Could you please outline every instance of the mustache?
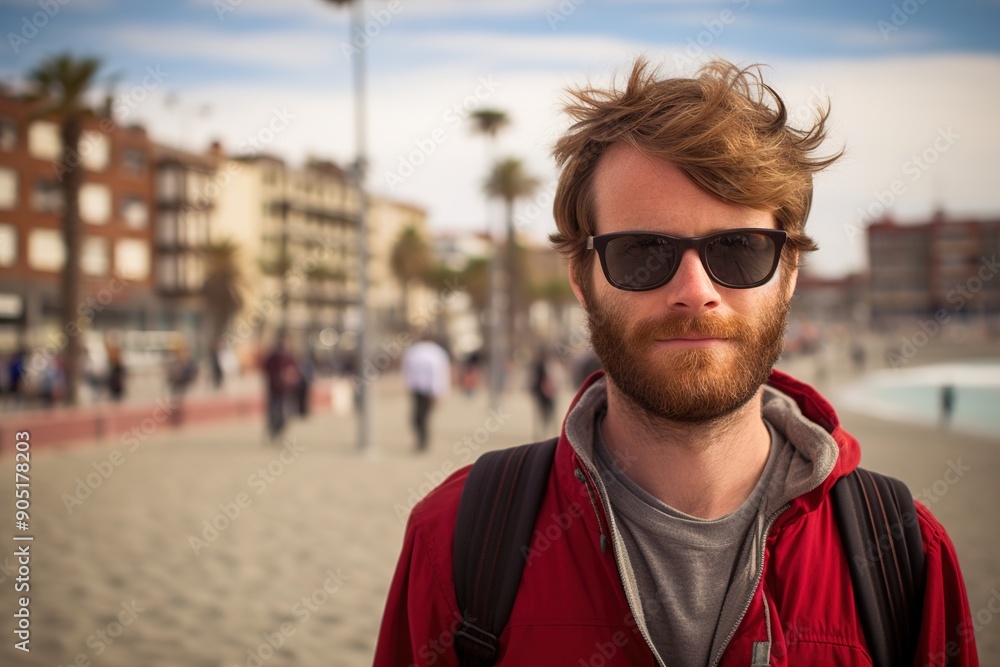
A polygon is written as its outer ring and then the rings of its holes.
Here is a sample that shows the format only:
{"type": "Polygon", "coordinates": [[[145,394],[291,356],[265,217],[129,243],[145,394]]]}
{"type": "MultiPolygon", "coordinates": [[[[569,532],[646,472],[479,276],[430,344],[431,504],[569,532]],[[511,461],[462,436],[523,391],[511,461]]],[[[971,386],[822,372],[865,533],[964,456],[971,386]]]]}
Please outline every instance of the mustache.
{"type": "Polygon", "coordinates": [[[634,342],[648,343],[653,341],[694,336],[709,338],[743,339],[748,328],[742,317],[735,315],[705,315],[694,317],[672,314],[666,316],[641,320],[634,326],[631,337],[634,342]]]}

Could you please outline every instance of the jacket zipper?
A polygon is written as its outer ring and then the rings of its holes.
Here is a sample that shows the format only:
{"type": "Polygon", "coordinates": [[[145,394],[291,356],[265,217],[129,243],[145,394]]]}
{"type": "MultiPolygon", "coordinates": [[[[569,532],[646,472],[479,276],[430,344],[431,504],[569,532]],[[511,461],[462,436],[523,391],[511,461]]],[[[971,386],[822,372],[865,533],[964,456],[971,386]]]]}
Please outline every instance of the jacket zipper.
{"type": "Polygon", "coordinates": [[[739,627],[747,612],[762,578],[764,567],[764,559],[766,551],[766,540],[770,529],[777,518],[790,507],[790,502],[772,514],[765,525],[761,535],[756,574],[753,588],[736,622],[721,646],[710,667],[717,667],[729,644],[739,627]]]}
{"type": "MultiPolygon", "coordinates": [[[[615,545],[615,531],[613,523],[614,519],[612,514],[607,511],[607,502],[599,486],[594,482],[595,489],[601,500],[601,506],[606,515],[606,521],[611,535],[609,539],[619,573],[623,571],[622,555],[615,545]]],[[[651,639],[647,633],[644,622],[640,625],[637,621],[636,625],[652,654],[660,667],[667,667],[660,657],[658,652],[652,643],[651,639]]],[[[633,600],[630,590],[623,586],[629,606],[634,618],[637,601],[633,600]]],[[[599,526],[601,525],[601,513],[597,511],[597,507],[591,497],[591,503],[596,513],[599,526]]],[[[594,480],[590,479],[585,483],[589,498],[591,494],[590,484],[594,480]]],[[[587,470],[588,478],[595,474],[590,471],[587,463],[581,461],[587,470]]],[[[637,606],[641,611],[641,600],[637,606]]]]}

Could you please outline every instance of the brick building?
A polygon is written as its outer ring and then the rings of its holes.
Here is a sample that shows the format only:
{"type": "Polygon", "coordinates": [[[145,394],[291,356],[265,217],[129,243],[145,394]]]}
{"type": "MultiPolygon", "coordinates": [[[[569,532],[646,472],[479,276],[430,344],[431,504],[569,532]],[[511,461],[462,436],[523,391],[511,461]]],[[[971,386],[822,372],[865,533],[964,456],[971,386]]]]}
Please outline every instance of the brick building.
{"type": "Polygon", "coordinates": [[[868,240],[870,275],[870,302],[873,321],[884,324],[901,318],[928,317],[943,309],[951,316],[962,318],[1000,316],[1000,276],[996,276],[995,259],[1000,252],[1000,220],[948,219],[939,211],[927,222],[915,224],[900,224],[888,216],[868,226],[868,240]]]}
{"type": "MultiPolygon", "coordinates": [[[[60,220],[63,204],[60,182],[63,154],[58,119],[39,117],[35,106],[18,98],[0,94],[0,349],[11,349],[20,342],[39,347],[66,325],[61,322],[59,277],[65,259],[60,220]]],[[[153,174],[152,145],[143,128],[121,126],[105,115],[86,119],[78,151],[84,173],[78,201],[83,233],[81,260],[83,302],[96,298],[89,309],[94,318],[87,328],[98,331],[116,328],[144,328],[156,309],[152,285],[152,234],[153,174]]]]}

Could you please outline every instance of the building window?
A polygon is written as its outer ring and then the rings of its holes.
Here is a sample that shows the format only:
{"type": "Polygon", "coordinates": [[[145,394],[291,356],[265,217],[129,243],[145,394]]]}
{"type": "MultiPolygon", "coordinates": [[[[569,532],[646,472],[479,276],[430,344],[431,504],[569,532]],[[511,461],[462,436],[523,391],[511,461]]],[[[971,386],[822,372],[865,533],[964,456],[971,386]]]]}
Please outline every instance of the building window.
{"type": "Polygon", "coordinates": [[[97,131],[86,131],[82,133],[79,148],[82,164],[85,169],[97,172],[104,171],[110,162],[110,143],[106,135],[97,131]]]}
{"type": "Polygon", "coordinates": [[[61,158],[62,150],[62,143],[59,130],[59,126],[55,123],[47,121],[36,121],[29,126],[28,141],[29,152],[32,157],[43,160],[57,160],[61,158]]]}
{"type": "Polygon", "coordinates": [[[18,198],[18,171],[8,168],[0,168],[0,209],[7,210],[13,209],[17,206],[18,198]]]}
{"type": "Polygon", "coordinates": [[[186,175],[186,182],[185,201],[191,204],[200,205],[209,201],[206,190],[209,180],[206,174],[194,171],[188,171],[186,175]]]}
{"type": "Polygon", "coordinates": [[[43,180],[36,181],[32,195],[33,200],[32,205],[35,211],[46,213],[61,213],[63,209],[63,194],[59,186],[55,181],[43,180]]]}
{"type": "Polygon", "coordinates": [[[122,152],[122,165],[125,171],[140,175],[145,173],[146,165],[146,156],[143,151],[133,148],[125,148],[122,152]]]}
{"type": "Polygon", "coordinates": [[[57,229],[35,229],[30,232],[28,239],[28,263],[31,268],[46,271],[59,271],[63,266],[65,255],[65,250],[61,234],[57,229]]]}
{"type": "Polygon", "coordinates": [[[156,189],[159,202],[173,202],[179,198],[179,190],[178,183],[181,172],[171,167],[158,169],[156,176],[156,189]]]}
{"type": "Polygon", "coordinates": [[[93,224],[106,224],[110,218],[112,208],[110,190],[107,185],[92,183],[84,183],[80,189],[79,196],[79,202],[80,216],[83,221],[93,224]]]}
{"type": "Polygon", "coordinates": [[[127,195],[123,197],[121,205],[121,215],[124,219],[127,226],[133,229],[140,229],[146,227],[148,220],[148,210],[145,200],[138,196],[134,195],[127,195]]]}
{"type": "Polygon", "coordinates": [[[158,217],[156,227],[156,239],[160,245],[169,246],[174,246],[177,242],[176,222],[177,218],[175,211],[162,211],[158,217]]]}
{"type": "Polygon", "coordinates": [[[158,270],[158,281],[161,289],[172,290],[176,288],[177,282],[177,263],[176,255],[172,254],[165,254],[160,256],[157,262],[158,270]]]}
{"type": "Polygon", "coordinates": [[[0,150],[9,152],[14,150],[18,143],[18,128],[16,122],[8,118],[0,118],[0,150]]]}
{"type": "Polygon", "coordinates": [[[17,259],[17,229],[12,224],[0,223],[0,266],[11,266],[15,264],[17,259]]]}
{"type": "Polygon", "coordinates": [[[108,274],[109,268],[109,247],[106,239],[99,237],[86,237],[83,241],[81,256],[81,269],[84,274],[94,276],[103,276],[108,274]]]}
{"type": "Polygon", "coordinates": [[[185,245],[194,247],[204,245],[207,241],[207,219],[204,211],[198,210],[190,210],[182,213],[179,218],[178,235],[179,235],[178,242],[185,245]]]}
{"type": "Polygon", "coordinates": [[[117,241],[115,247],[115,266],[125,279],[138,281],[147,279],[149,272],[149,247],[144,241],[133,239],[124,239],[117,241]]]}

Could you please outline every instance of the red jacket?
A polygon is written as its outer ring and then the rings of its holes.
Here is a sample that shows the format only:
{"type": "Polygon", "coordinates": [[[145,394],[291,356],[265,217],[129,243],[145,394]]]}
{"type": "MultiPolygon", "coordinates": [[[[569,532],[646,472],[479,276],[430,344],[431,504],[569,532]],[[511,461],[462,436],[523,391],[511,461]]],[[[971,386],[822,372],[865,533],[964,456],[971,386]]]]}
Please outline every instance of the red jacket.
{"type": "MultiPolygon", "coordinates": [[[[550,482],[539,516],[529,557],[510,619],[500,639],[500,666],[582,667],[653,666],[657,662],[632,617],[611,547],[601,550],[601,535],[609,530],[599,494],[564,432],[558,444],[550,482]]],[[[727,646],[718,667],[750,667],[753,644],[767,639],[764,605],[766,598],[771,628],[771,665],[781,667],[871,665],[855,604],[850,577],[841,543],[828,494],[837,479],[855,469],[861,457],[858,442],[841,428],[833,408],[812,388],[776,370],[768,383],[795,400],[803,414],[829,431],[841,450],[834,470],[821,485],[797,499],[777,518],[767,534],[763,574],[743,618],[727,646]]],[[[452,575],[452,548],[458,505],[469,467],[456,472],[413,508],[384,614],[375,657],[375,667],[458,666],[451,635],[460,623],[452,575]]],[[[968,601],[955,550],[944,529],[924,506],[917,505],[926,558],[927,579],[917,666],[978,665],[968,601]]]]}

